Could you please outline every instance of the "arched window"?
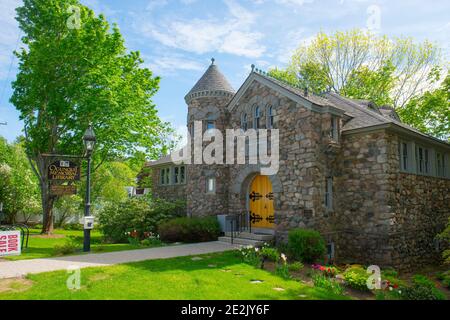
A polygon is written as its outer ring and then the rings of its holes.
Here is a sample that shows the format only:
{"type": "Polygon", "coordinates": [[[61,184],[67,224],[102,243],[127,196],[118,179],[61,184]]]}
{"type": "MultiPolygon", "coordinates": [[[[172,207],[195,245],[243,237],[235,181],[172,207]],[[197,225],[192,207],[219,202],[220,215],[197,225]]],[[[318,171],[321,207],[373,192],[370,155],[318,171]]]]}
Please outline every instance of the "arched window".
{"type": "Polygon", "coordinates": [[[272,129],[274,124],[274,111],[273,106],[269,105],[267,111],[267,124],[269,129],[272,129]]]}
{"type": "Polygon", "coordinates": [[[242,116],[242,129],[245,131],[247,131],[248,127],[247,115],[245,112],[242,116]]]}
{"type": "Polygon", "coordinates": [[[255,109],[254,114],[254,128],[256,129],[260,128],[260,119],[261,117],[260,108],[258,105],[255,109]]]}

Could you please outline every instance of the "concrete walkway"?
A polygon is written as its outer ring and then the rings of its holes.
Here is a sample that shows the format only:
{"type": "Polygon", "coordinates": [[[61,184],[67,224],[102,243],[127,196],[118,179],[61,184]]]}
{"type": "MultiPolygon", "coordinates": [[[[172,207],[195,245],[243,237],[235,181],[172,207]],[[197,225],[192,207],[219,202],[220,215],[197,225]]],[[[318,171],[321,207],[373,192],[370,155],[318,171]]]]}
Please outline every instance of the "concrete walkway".
{"type": "Polygon", "coordinates": [[[20,277],[30,274],[60,270],[65,270],[70,267],[77,267],[81,268],[101,266],[106,266],[123,263],[165,258],[195,255],[226,251],[238,248],[228,243],[216,241],[210,242],[191,244],[178,245],[163,247],[104,253],[50,258],[0,262],[0,279],[20,277]]]}

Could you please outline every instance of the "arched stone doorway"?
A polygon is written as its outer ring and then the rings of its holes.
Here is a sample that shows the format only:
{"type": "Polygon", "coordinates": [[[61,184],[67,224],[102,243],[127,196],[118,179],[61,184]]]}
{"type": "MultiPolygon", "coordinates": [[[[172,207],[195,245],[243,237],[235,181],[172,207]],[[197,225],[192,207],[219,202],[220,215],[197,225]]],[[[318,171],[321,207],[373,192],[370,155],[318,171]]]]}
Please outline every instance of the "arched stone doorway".
{"type": "MultiPolygon", "coordinates": [[[[231,187],[230,191],[238,197],[242,208],[240,212],[243,210],[249,210],[250,205],[250,201],[249,196],[251,191],[250,189],[251,185],[255,178],[260,175],[261,169],[259,165],[247,165],[237,172],[234,176],[233,183],[231,187]]],[[[272,233],[277,223],[277,212],[280,208],[280,195],[282,191],[282,186],[281,181],[277,175],[273,175],[269,176],[266,176],[269,180],[272,186],[273,197],[274,219],[274,224],[272,224],[272,229],[267,229],[261,228],[262,231],[266,230],[272,233]]]]}

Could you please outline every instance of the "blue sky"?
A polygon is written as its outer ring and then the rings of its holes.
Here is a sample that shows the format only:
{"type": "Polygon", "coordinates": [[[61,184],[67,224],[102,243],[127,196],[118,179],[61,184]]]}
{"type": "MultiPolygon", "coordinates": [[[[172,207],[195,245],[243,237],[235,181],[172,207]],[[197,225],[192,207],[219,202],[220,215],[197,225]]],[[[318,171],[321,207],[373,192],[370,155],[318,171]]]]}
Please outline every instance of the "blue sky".
{"type": "MultiPolygon", "coordinates": [[[[162,78],[160,89],[154,99],[161,117],[180,130],[185,124],[187,112],[184,96],[201,76],[213,57],[234,88],[238,89],[248,74],[252,62],[264,70],[274,66],[284,67],[291,53],[300,43],[307,43],[318,31],[330,32],[355,28],[371,28],[378,32],[392,36],[411,36],[420,41],[428,39],[437,43],[448,58],[450,47],[450,2],[446,0],[421,1],[417,0],[392,1],[384,0],[232,0],[80,0],[97,13],[104,13],[110,22],[118,23],[129,50],[139,50],[144,58],[147,66],[162,78]]],[[[0,126],[0,135],[11,141],[21,133],[22,125],[14,108],[8,101],[11,94],[10,83],[15,78],[17,61],[11,57],[16,46],[19,33],[14,17],[14,9],[21,4],[21,0],[0,0],[0,82],[0,122],[7,121],[9,126],[0,126]]]]}

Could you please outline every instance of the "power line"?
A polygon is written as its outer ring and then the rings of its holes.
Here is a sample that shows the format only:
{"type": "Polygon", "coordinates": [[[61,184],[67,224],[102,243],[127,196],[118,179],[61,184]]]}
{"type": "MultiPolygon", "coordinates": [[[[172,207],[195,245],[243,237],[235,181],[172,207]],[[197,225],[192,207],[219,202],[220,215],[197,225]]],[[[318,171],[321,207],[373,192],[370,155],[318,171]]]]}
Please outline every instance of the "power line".
{"type": "MultiPolygon", "coordinates": [[[[11,54],[11,58],[9,67],[8,71],[7,76],[5,79],[3,89],[2,87],[2,92],[0,96],[0,104],[3,100],[4,96],[7,84],[8,84],[8,79],[10,78],[10,74],[12,70],[12,68],[14,61],[15,57],[14,52],[11,54]]],[[[21,39],[22,32],[23,31],[19,30],[18,38],[17,39],[15,49],[14,51],[17,51],[18,46],[21,39]]],[[[2,124],[1,122],[0,124],[2,124]]],[[[6,125],[5,123],[4,125],[6,125]]]]}

